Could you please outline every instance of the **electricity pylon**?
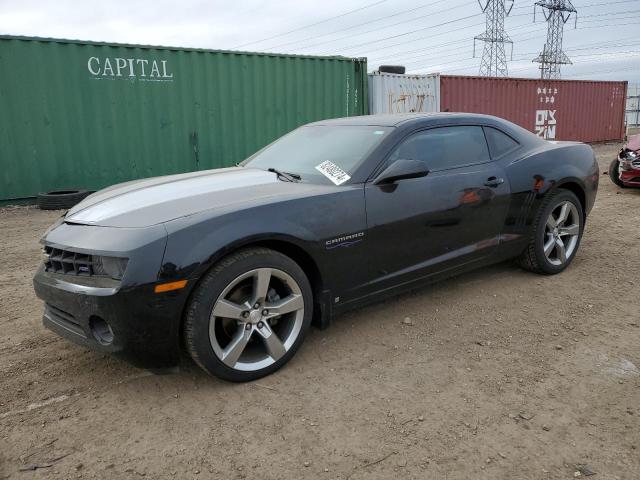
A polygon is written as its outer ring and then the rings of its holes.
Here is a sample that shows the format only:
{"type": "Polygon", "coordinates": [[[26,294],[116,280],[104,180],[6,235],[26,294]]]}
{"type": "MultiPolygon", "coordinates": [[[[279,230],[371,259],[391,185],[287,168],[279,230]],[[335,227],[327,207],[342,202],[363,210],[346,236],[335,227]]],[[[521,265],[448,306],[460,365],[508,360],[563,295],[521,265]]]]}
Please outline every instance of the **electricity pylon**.
{"type": "Polygon", "coordinates": [[[505,48],[505,43],[511,44],[511,57],[513,53],[513,42],[506,33],[504,27],[504,20],[509,14],[513,6],[513,0],[484,0],[477,0],[486,18],[486,28],[484,32],[474,38],[474,58],[475,56],[475,41],[478,40],[484,42],[482,58],[480,66],[479,75],[500,77],[508,76],[508,72],[505,48]]]}
{"type": "Polygon", "coordinates": [[[532,62],[540,63],[541,79],[561,79],[561,65],[573,63],[562,50],[563,34],[564,26],[569,19],[572,13],[576,13],[576,23],[577,21],[577,11],[572,4],[570,0],[539,0],[534,5],[534,23],[535,21],[535,8],[540,5],[548,25],[547,38],[543,50],[532,62]]]}

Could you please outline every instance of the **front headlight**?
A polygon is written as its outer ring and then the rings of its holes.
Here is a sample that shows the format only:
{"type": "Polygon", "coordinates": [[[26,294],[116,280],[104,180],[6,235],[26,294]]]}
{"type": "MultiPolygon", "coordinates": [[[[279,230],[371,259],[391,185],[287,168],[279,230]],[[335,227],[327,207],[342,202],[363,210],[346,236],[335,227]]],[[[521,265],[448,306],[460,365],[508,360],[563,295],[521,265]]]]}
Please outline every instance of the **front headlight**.
{"type": "Polygon", "coordinates": [[[93,271],[95,275],[105,275],[117,280],[121,280],[124,274],[128,262],[127,258],[100,256],[95,255],[92,257],[93,263],[93,271]]]}
{"type": "Polygon", "coordinates": [[[633,160],[629,159],[624,159],[619,161],[619,165],[622,170],[630,170],[634,169],[633,162],[633,160]]]}
{"type": "Polygon", "coordinates": [[[40,239],[40,242],[43,243],[48,234],[53,230],[59,226],[64,223],[64,215],[63,215],[57,219],[51,226],[47,228],[43,234],[40,239]]]}

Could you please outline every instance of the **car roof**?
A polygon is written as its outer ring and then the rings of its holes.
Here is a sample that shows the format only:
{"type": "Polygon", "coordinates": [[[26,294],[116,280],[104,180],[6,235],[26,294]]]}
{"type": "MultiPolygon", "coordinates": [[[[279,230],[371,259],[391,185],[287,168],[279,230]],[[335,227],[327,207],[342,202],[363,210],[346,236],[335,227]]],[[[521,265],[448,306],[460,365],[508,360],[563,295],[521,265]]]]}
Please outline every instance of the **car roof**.
{"type": "Polygon", "coordinates": [[[396,128],[400,131],[418,129],[425,127],[455,125],[483,125],[498,128],[512,137],[520,143],[534,144],[544,140],[520,126],[502,118],[490,115],[470,113],[440,112],[438,113],[415,113],[385,114],[358,116],[323,120],[308,124],[312,126],[330,125],[341,126],[371,126],[396,128]]]}
{"type": "Polygon", "coordinates": [[[485,123],[490,120],[499,122],[505,121],[493,116],[469,113],[462,113],[442,112],[440,113],[411,113],[389,114],[382,114],[347,117],[323,120],[311,123],[308,125],[338,125],[383,126],[394,127],[405,124],[418,123],[427,123],[431,120],[435,123],[440,123],[443,121],[469,121],[485,123]]]}

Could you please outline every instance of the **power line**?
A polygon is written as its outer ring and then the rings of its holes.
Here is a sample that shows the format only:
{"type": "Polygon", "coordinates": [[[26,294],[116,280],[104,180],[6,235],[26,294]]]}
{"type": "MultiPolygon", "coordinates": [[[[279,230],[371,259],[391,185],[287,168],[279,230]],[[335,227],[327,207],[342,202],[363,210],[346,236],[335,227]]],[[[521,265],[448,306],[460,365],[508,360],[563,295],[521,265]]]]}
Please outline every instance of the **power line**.
{"type": "MultiPolygon", "coordinates": [[[[422,31],[431,29],[436,28],[442,26],[448,25],[472,18],[480,16],[482,14],[475,14],[471,15],[433,25],[410,31],[390,36],[371,41],[360,43],[362,44],[352,45],[351,48],[356,48],[375,43],[378,43],[383,41],[401,37],[422,31]]],[[[411,41],[416,41],[415,39],[411,41]]]]}
{"type": "Polygon", "coordinates": [[[240,48],[276,38],[278,38],[292,33],[319,25],[330,21],[339,18],[373,7],[386,2],[388,0],[378,0],[378,1],[338,15],[334,16],[328,18],[311,24],[305,25],[289,31],[276,35],[251,42],[245,43],[231,48],[235,49],[240,48]]]}
{"type": "MultiPolygon", "coordinates": [[[[632,10],[630,11],[609,12],[605,13],[597,14],[582,16],[580,16],[580,20],[584,19],[585,18],[598,17],[615,15],[619,15],[631,13],[638,11],[636,10],[632,10]]],[[[533,15],[530,13],[524,13],[520,14],[510,15],[511,19],[513,17],[530,16],[533,15]]]]}
{"type": "MultiPolygon", "coordinates": [[[[430,47],[413,50],[406,52],[399,52],[395,54],[391,53],[385,58],[378,57],[375,59],[370,59],[370,61],[380,61],[392,57],[396,58],[398,54],[405,56],[410,53],[418,52],[426,50],[433,50],[434,47],[449,45],[462,42],[463,40],[452,42],[448,42],[444,44],[436,45],[431,45],[430,47]]],[[[587,16],[581,18],[598,17],[634,13],[634,11],[628,12],[613,12],[602,14],[587,15],[587,16]]],[[[451,51],[460,50],[465,47],[458,47],[439,51],[438,53],[443,54],[451,51]]],[[[419,55],[416,57],[422,57],[433,55],[432,51],[428,54],[424,55],[419,55]]],[[[531,37],[520,40],[521,41],[530,40],[537,37],[531,37]]],[[[627,1],[621,1],[619,2],[610,2],[613,3],[630,3],[627,1]]],[[[409,42],[401,42],[393,45],[396,46],[409,42]]],[[[512,28],[514,29],[522,27],[527,25],[522,25],[512,28]]],[[[413,56],[409,63],[416,63],[411,61],[417,56],[413,56]]],[[[593,27],[582,27],[578,29],[580,30],[583,28],[595,28],[593,27]]],[[[606,5],[604,4],[593,4],[590,6],[601,5],[606,5]]],[[[584,22],[581,23],[591,23],[590,21],[584,22]]],[[[531,32],[524,32],[525,35],[531,32]]],[[[512,37],[515,39],[518,35],[512,37]]]]}
{"type": "MultiPolygon", "coordinates": [[[[297,42],[289,42],[269,48],[277,48],[280,46],[306,41],[329,36],[344,31],[349,31],[387,19],[399,16],[403,14],[409,13],[441,3],[444,0],[439,0],[424,5],[406,10],[399,11],[389,16],[379,17],[361,24],[332,31],[324,34],[306,38],[297,42]]],[[[309,28],[326,23],[332,20],[346,16],[375,6],[387,1],[385,0],[380,0],[364,6],[332,17],[285,32],[284,33],[241,45],[239,47],[253,44],[277,38],[309,28]]],[[[470,15],[470,16],[441,24],[428,26],[424,28],[387,37],[369,42],[365,42],[355,45],[351,45],[347,48],[358,48],[415,33],[419,31],[438,27],[475,17],[477,15],[470,15]]],[[[379,47],[376,49],[374,54],[380,55],[383,51],[404,45],[410,43],[441,36],[441,34],[435,34],[406,41],[396,42],[392,44],[379,47]]],[[[419,51],[428,50],[432,51],[434,47],[453,45],[466,41],[461,39],[456,41],[441,43],[437,45],[432,45],[424,49],[415,49],[408,52],[398,52],[403,56],[419,51]]],[[[638,0],[619,0],[612,2],[600,2],[581,6],[580,8],[589,8],[605,5],[628,4],[638,0]]],[[[353,38],[355,36],[371,33],[371,29],[367,31],[358,33],[352,36],[348,36],[324,42],[321,44],[336,42],[353,38]]],[[[601,14],[584,16],[580,19],[591,17],[611,16],[627,14],[630,12],[609,12],[601,14]]],[[[530,6],[521,5],[514,7],[514,11],[525,8],[530,8],[530,6]]],[[[397,22],[397,23],[380,27],[380,29],[389,28],[404,22],[397,22]]],[[[441,49],[441,53],[448,51],[461,50],[461,48],[454,48],[445,50],[441,49]]],[[[510,15],[513,17],[528,16],[528,13],[510,15]]],[[[477,23],[464,28],[472,28],[483,24],[477,23]]],[[[394,57],[394,54],[389,53],[386,58],[394,57]]],[[[313,48],[313,45],[302,48],[313,48]]],[[[510,30],[525,26],[521,25],[510,30]]],[[[453,7],[445,10],[451,10],[457,7],[453,7]]],[[[413,21],[418,19],[414,18],[408,21],[413,21]]],[[[370,58],[370,62],[377,61],[370,58]]],[[[432,14],[419,17],[423,18],[432,14]]],[[[425,57],[425,55],[419,55],[419,57],[425,57]]],[[[361,54],[366,55],[368,51],[361,54]]],[[[622,24],[625,25],[634,25],[632,24],[622,24]]],[[[597,28],[595,27],[585,27],[588,28],[597,28]]],[[[587,23],[582,20],[581,23],[587,23]]],[[[529,39],[523,39],[524,42],[529,39]]]]}
{"type": "MultiPolygon", "coordinates": [[[[408,43],[414,43],[433,38],[442,36],[441,32],[427,36],[421,37],[384,46],[379,47],[373,52],[375,53],[395,47],[407,44],[408,43]]],[[[468,41],[467,39],[462,39],[452,42],[448,42],[441,44],[433,45],[429,47],[422,47],[416,50],[399,52],[403,55],[432,48],[437,46],[441,46],[468,41]]],[[[514,30],[525,27],[529,27],[535,25],[534,29],[541,24],[532,24],[527,22],[516,26],[510,29],[514,30]]],[[[468,29],[481,26],[485,24],[484,22],[466,26],[463,28],[468,29]]],[[[395,54],[390,52],[389,56],[393,56],[395,54]]],[[[365,55],[366,52],[362,54],[365,55]]]]}
{"type": "MultiPolygon", "coordinates": [[[[443,69],[439,68],[435,70],[442,74],[452,73],[457,72],[462,72],[466,70],[473,70],[477,67],[470,65],[456,67],[443,69]]],[[[470,60],[473,58],[469,57],[466,59],[462,59],[460,60],[436,64],[437,68],[446,65],[451,65],[462,62],[466,60],[470,60]]],[[[511,73],[531,70],[535,68],[533,65],[526,65],[528,66],[517,68],[512,68],[511,73]]],[[[634,52],[631,54],[627,54],[621,57],[613,57],[612,60],[633,57],[640,52],[634,52]]],[[[578,64],[582,64],[593,63],[589,60],[583,60],[574,62],[578,64]]],[[[416,71],[422,70],[419,67],[416,71]]],[[[434,71],[433,69],[428,71],[434,71]]]]}
{"type": "MultiPolygon", "coordinates": [[[[472,65],[462,67],[456,67],[454,70],[448,69],[445,71],[452,71],[465,70],[478,68],[472,65]]],[[[437,63],[436,66],[440,66],[441,64],[437,62],[438,58],[443,58],[442,55],[429,61],[429,68],[437,63]]],[[[619,26],[634,25],[637,23],[624,23],[620,24],[607,22],[606,25],[609,26],[619,26]]],[[[410,70],[416,71],[421,70],[427,68],[427,64],[423,64],[415,67],[410,70]]],[[[579,27],[578,26],[578,30],[597,28],[602,28],[602,25],[595,25],[597,26],[579,27]]],[[[524,41],[529,39],[538,38],[536,37],[531,37],[531,38],[520,40],[524,41]]],[[[468,60],[473,60],[473,57],[465,59],[468,60]]],[[[414,62],[409,62],[406,64],[410,65],[414,62]]],[[[599,41],[596,45],[600,45],[599,41]]],[[[453,63],[452,61],[447,63],[453,63]]],[[[430,70],[433,71],[433,69],[430,70]]]]}
{"type": "MultiPolygon", "coordinates": [[[[596,44],[583,44],[566,50],[569,52],[581,51],[586,50],[592,50],[605,48],[618,47],[629,47],[633,46],[640,45],[640,40],[630,42],[626,42],[620,43],[620,40],[613,40],[603,43],[599,42],[596,44]]],[[[536,52],[519,54],[517,55],[530,55],[536,52]]]]}
{"type": "Polygon", "coordinates": [[[630,11],[614,12],[610,12],[598,14],[583,16],[580,17],[580,23],[584,23],[583,19],[588,18],[610,16],[624,15],[627,16],[630,14],[636,13],[640,12],[640,10],[628,10],[630,11]]]}
{"type": "MultiPolygon", "coordinates": [[[[387,49],[437,37],[441,37],[441,33],[397,43],[379,48],[367,56],[370,63],[374,63],[389,60],[395,60],[410,56],[410,54],[427,51],[433,52],[434,48],[466,42],[465,38],[438,44],[431,45],[411,50],[405,50],[383,54],[381,52],[387,49]]],[[[520,39],[519,36],[528,34],[543,26],[539,23],[524,23],[510,28],[512,32],[519,29],[533,27],[530,31],[523,32],[512,36],[513,40],[526,41],[533,38],[520,39]]],[[[611,15],[618,15],[632,13],[637,11],[631,11],[629,12],[614,12],[603,14],[586,15],[581,17],[581,24],[596,22],[601,20],[582,20],[594,17],[599,17],[611,15]]],[[[478,23],[465,28],[471,28],[483,25],[478,23]]],[[[419,57],[424,55],[412,56],[412,58],[419,57]]],[[[578,30],[583,29],[579,27],[578,30]]]]}
{"type": "MultiPolygon", "coordinates": [[[[469,64],[469,66],[449,68],[448,69],[440,70],[439,69],[440,73],[457,72],[465,70],[469,70],[477,68],[469,64]]],[[[512,72],[525,71],[529,70],[533,68],[533,65],[524,67],[512,69],[512,72]]],[[[578,61],[577,64],[581,64],[592,63],[587,61],[578,61]]],[[[634,25],[633,23],[625,24],[626,25],[634,25]]],[[[442,63],[437,66],[443,65],[442,63]]],[[[416,69],[420,71],[420,68],[416,69]]]]}
{"type": "MultiPolygon", "coordinates": [[[[441,58],[450,58],[450,52],[459,51],[468,48],[466,45],[444,49],[436,49],[438,47],[462,43],[468,41],[465,39],[461,39],[455,41],[432,45],[428,49],[430,52],[422,55],[414,55],[409,59],[402,61],[404,65],[409,66],[416,63],[423,64],[426,60],[432,63],[441,58]]],[[[632,46],[636,43],[621,43],[620,38],[606,43],[598,42],[589,44],[585,44],[585,47],[598,49],[603,48],[607,48],[606,45],[611,44],[611,46],[632,46]]],[[[522,42],[539,38],[539,35],[530,36],[523,38],[523,36],[530,35],[534,31],[524,31],[512,36],[513,39],[522,42]]],[[[384,61],[392,58],[396,60],[398,55],[394,56],[371,58],[368,60],[370,64],[384,61]]],[[[539,24],[524,24],[514,28],[520,28],[541,25],[539,24]]],[[[574,48],[568,49],[568,51],[576,51],[583,50],[586,48],[574,48]]],[[[579,27],[578,30],[590,28],[599,28],[599,25],[594,27],[579,27]]],[[[596,22],[602,22],[602,20],[592,20],[596,22]]],[[[415,51],[423,51],[426,49],[413,50],[415,51]]],[[[518,54],[518,56],[525,55],[530,55],[528,54],[518,54]]]]}
{"type": "MultiPolygon", "coordinates": [[[[408,43],[413,43],[419,41],[426,40],[428,39],[442,36],[441,32],[436,34],[431,35],[424,37],[419,37],[419,38],[401,42],[385,46],[380,47],[375,51],[379,51],[394,47],[408,43]]],[[[472,25],[465,27],[467,28],[472,28],[484,25],[484,22],[479,23],[472,25]]],[[[468,41],[468,39],[464,39],[460,41],[468,41]]]]}
{"type": "MultiPolygon", "coordinates": [[[[418,49],[406,51],[390,53],[383,57],[378,57],[368,58],[368,61],[376,61],[401,58],[411,54],[428,50],[430,55],[433,53],[434,49],[438,47],[451,45],[459,43],[468,42],[468,38],[463,38],[458,40],[446,42],[444,43],[431,45],[427,47],[422,47],[418,49]]],[[[524,35],[532,33],[535,30],[540,28],[540,24],[525,23],[511,28],[511,31],[526,28],[535,27],[530,31],[521,32],[511,37],[514,39],[518,39],[520,35],[524,35]]],[[[458,48],[441,51],[443,53],[447,51],[462,49],[458,48]]],[[[417,58],[426,55],[415,55],[411,58],[417,58]]],[[[382,48],[376,51],[382,50],[382,48]]],[[[422,38],[418,40],[425,39],[422,38]]]]}
{"type": "MultiPolygon", "coordinates": [[[[612,60],[616,60],[622,58],[631,58],[639,54],[640,54],[640,52],[635,52],[635,51],[631,53],[633,54],[628,54],[621,57],[612,58],[612,60]]],[[[592,63],[588,60],[582,60],[574,62],[579,65],[582,64],[588,64],[592,63]]],[[[517,71],[525,71],[531,68],[530,66],[526,67],[523,67],[518,69],[517,71]]]]}
{"type": "MultiPolygon", "coordinates": [[[[431,58],[431,62],[432,61],[442,58],[450,58],[450,56],[447,52],[454,51],[454,48],[450,50],[448,50],[445,52],[438,52],[436,57],[431,58]]],[[[406,65],[411,65],[415,63],[423,62],[426,60],[424,59],[422,60],[414,61],[402,62],[406,65]]],[[[530,37],[525,39],[524,40],[534,39],[539,37],[530,37]]],[[[472,56],[472,57],[468,58],[472,60],[476,58],[472,56]]],[[[456,48],[455,50],[461,50],[461,48],[456,48]]],[[[424,57],[429,55],[423,55],[419,57],[424,57]]]]}
{"type": "MultiPolygon", "coordinates": [[[[267,48],[273,49],[294,44],[298,45],[300,42],[304,42],[346,31],[351,30],[383,20],[387,20],[391,18],[416,11],[440,3],[446,2],[451,0],[437,0],[437,1],[407,10],[403,10],[393,14],[381,17],[344,28],[335,30],[334,31],[310,37],[273,46],[267,48]]],[[[414,21],[416,18],[407,21],[414,21]]],[[[302,48],[307,48],[309,47],[302,46],[302,48]]],[[[387,28],[386,26],[381,28],[387,28]]]]}
{"type": "MultiPolygon", "coordinates": [[[[626,51],[615,51],[596,53],[587,53],[571,55],[574,57],[593,57],[610,55],[612,56],[616,54],[632,54],[636,55],[640,54],[640,51],[634,50],[630,50],[626,51]]],[[[531,53],[526,54],[519,54],[516,56],[526,57],[527,55],[531,55],[531,53]]]]}
{"type": "MultiPolygon", "coordinates": [[[[472,67],[457,67],[440,70],[440,73],[445,74],[451,74],[455,72],[460,72],[466,70],[470,70],[476,68],[471,66],[472,67]]],[[[601,73],[608,73],[616,70],[607,69],[609,70],[591,71],[585,74],[577,75],[568,75],[571,76],[588,76],[595,75],[601,73]]],[[[536,68],[532,65],[529,66],[517,68],[512,69],[512,73],[523,72],[536,68]]],[[[579,61],[575,63],[580,65],[584,64],[588,64],[591,62],[585,61],[579,61]]],[[[639,67],[630,67],[632,68],[617,69],[620,70],[637,70],[639,67]]]]}
{"type": "MultiPolygon", "coordinates": [[[[620,26],[633,25],[637,25],[637,23],[626,23],[620,24],[616,23],[612,23],[611,24],[609,20],[604,20],[605,23],[600,24],[587,27],[578,27],[573,30],[578,30],[596,28],[600,28],[604,26],[620,26]]],[[[627,20],[630,18],[621,18],[619,19],[610,19],[613,20],[627,20]]],[[[580,22],[583,23],[598,22],[598,20],[591,20],[593,21],[585,22],[580,22]]],[[[614,32],[619,34],[621,32],[614,32]]],[[[633,18],[637,18],[635,17],[630,17],[633,18]]]]}
{"type": "Polygon", "coordinates": [[[602,74],[616,73],[624,71],[634,71],[639,69],[640,65],[636,66],[632,66],[613,70],[603,70],[592,72],[580,74],[571,75],[571,77],[577,78],[581,77],[602,74]]]}
{"type": "MultiPolygon", "coordinates": [[[[325,41],[310,45],[305,46],[302,48],[308,49],[327,44],[328,43],[332,43],[343,40],[347,40],[357,36],[363,35],[368,33],[379,32],[380,29],[376,28],[362,32],[342,37],[336,39],[330,40],[325,41]]],[[[433,15],[447,12],[464,6],[466,5],[458,5],[453,7],[433,12],[431,12],[427,15],[425,15],[406,20],[382,27],[383,29],[388,28],[395,26],[424,18],[432,17],[433,15]]]]}
{"type": "MultiPolygon", "coordinates": [[[[604,14],[589,15],[582,18],[598,17],[610,15],[614,15],[630,13],[634,13],[636,11],[631,11],[629,12],[616,12],[604,14]]],[[[465,47],[456,47],[458,48],[449,49],[442,51],[437,52],[443,54],[447,52],[458,50],[465,47]]],[[[525,39],[521,40],[524,41],[535,38],[537,37],[530,37],[525,39]]],[[[460,41],[455,42],[448,42],[448,44],[459,43],[460,41]]],[[[429,56],[430,54],[425,55],[421,55],[417,57],[429,56]]],[[[432,46],[428,49],[432,50],[436,46],[432,46]]],[[[425,49],[421,49],[417,50],[412,51],[422,51],[425,49]]],[[[457,63],[455,62],[448,62],[451,63],[457,63]]],[[[572,51],[575,49],[569,49],[572,51]]],[[[461,60],[457,60],[458,63],[461,60]]],[[[591,27],[585,27],[588,28],[593,28],[591,27]]],[[[524,34],[529,33],[528,31],[524,34]]],[[[414,62],[408,62],[411,63],[416,63],[414,62]]],[[[525,26],[522,25],[518,27],[525,26]]],[[[467,68],[472,68],[471,66],[467,68]]],[[[596,22],[599,20],[595,20],[596,22]]],[[[587,22],[582,22],[585,23],[587,22]]],[[[441,44],[444,45],[446,44],[441,44]]]]}
{"type": "MultiPolygon", "coordinates": [[[[604,6],[604,5],[608,6],[616,4],[634,3],[638,1],[636,0],[617,0],[619,1],[610,2],[596,3],[585,5],[580,5],[581,9],[594,7],[599,6],[604,6]]],[[[527,8],[531,8],[531,7],[530,3],[529,5],[525,5],[517,6],[514,7],[514,10],[517,10],[527,8]]]]}
{"type": "MultiPolygon", "coordinates": [[[[409,35],[414,34],[418,32],[436,28],[440,26],[450,25],[456,22],[460,22],[470,18],[474,18],[479,15],[470,15],[466,17],[448,21],[398,34],[385,37],[370,41],[348,46],[348,50],[368,46],[409,35]]],[[[328,39],[327,41],[303,47],[305,49],[324,44],[353,39],[355,37],[373,32],[378,32],[382,29],[390,28],[394,26],[412,21],[429,16],[442,11],[440,8],[437,12],[431,12],[430,15],[425,15],[412,19],[381,26],[373,30],[369,30],[362,32],[354,32],[354,34],[335,39],[328,39]]],[[[376,48],[373,55],[378,55],[378,60],[382,57],[388,58],[393,57],[394,53],[383,54],[383,51],[398,47],[410,43],[414,43],[425,39],[429,39],[442,36],[442,33],[437,33],[405,41],[396,42],[376,48]]],[[[355,25],[341,29],[334,30],[334,31],[300,40],[295,43],[329,36],[342,31],[350,31],[363,26],[373,24],[390,17],[379,17],[363,24],[355,25]]],[[[465,41],[464,39],[454,40],[455,41],[444,42],[424,48],[407,51],[397,52],[401,55],[405,57],[411,53],[419,51],[429,50],[429,55],[418,55],[418,57],[430,56],[434,54],[434,48],[459,44],[465,41]]],[[[434,5],[441,2],[441,0],[410,9],[397,12],[391,15],[391,17],[396,17],[405,13],[410,13],[419,9],[434,5]]],[[[604,17],[620,15],[628,15],[629,12],[609,12],[600,14],[589,15],[580,18],[599,17],[604,17]]],[[[447,52],[458,51],[465,47],[453,47],[445,50],[441,48],[435,53],[443,55],[447,52]]],[[[620,1],[592,4],[590,6],[630,3],[630,0],[624,0],[620,1]]],[[[532,24],[521,24],[512,29],[521,28],[525,28],[532,24]]],[[[459,5],[443,10],[447,11],[455,9],[465,5],[459,5]]],[[[448,63],[458,63],[461,61],[473,60],[471,59],[464,59],[448,63]]],[[[414,63],[416,56],[413,56],[408,63],[414,63]]],[[[524,41],[539,37],[528,37],[521,40],[524,41]]],[[[465,28],[471,28],[482,24],[476,24],[471,26],[465,26],[465,28]]],[[[528,16],[529,14],[518,14],[512,16],[528,16]]],[[[532,31],[522,32],[522,35],[527,35],[532,31]]],[[[369,54],[369,62],[375,61],[369,54]]],[[[434,60],[428,60],[432,66],[435,62],[434,60]]],[[[599,28],[597,27],[581,27],[578,29],[587,28],[599,28]]],[[[332,49],[331,53],[335,53],[337,49],[332,49]]],[[[581,23],[591,23],[589,22],[581,21],[581,23]]],[[[609,21],[608,26],[613,26],[609,21]]],[[[365,51],[364,55],[370,52],[365,51]]],[[[452,56],[447,55],[448,59],[452,56]]],[[[465,68],[474,68],[472,67],[462,67],[465,68]]],[[[598,23],[598,20],[593,21],[598,23]]],[[[517,38],[517,35],[512,38],[517,38]]],[[[276,46],[270,48],[276,48],[276,46]]]]}

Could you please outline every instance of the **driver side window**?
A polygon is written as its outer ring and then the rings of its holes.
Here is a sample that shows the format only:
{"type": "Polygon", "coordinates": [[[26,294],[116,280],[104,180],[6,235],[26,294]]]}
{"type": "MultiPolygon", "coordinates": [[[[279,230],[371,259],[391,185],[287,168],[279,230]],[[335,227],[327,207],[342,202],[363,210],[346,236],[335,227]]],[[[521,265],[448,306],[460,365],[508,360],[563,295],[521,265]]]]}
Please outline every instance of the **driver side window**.
{"type": "Polygon", "coordinates": [[[425,162],[429,170],[433,171],[449,169],[471,164],[484,163],[490,161],[489,151],[482,127],[478,126],[454,126],[450,127],[438,127],[413,134],[401,143],[390,156],[389,162],[401,159],[419,160],[425,162]]]}

